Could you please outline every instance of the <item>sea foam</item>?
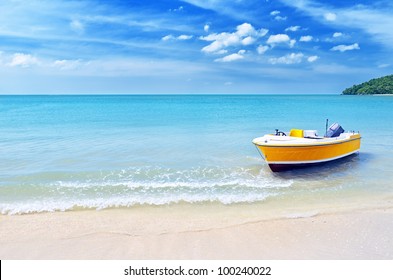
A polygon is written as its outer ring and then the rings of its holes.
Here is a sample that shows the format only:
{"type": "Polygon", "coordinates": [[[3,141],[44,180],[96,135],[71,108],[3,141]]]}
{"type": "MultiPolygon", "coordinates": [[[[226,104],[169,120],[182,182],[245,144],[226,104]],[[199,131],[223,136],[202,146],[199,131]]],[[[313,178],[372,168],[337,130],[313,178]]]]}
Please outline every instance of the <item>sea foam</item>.
{"type": "Polygon", "coordinates": [[[216,202],[224,204],[249,203],[265,200],[278,194],[280,189],[288,188],[293,184],[293,180],[280,179],[265,171],[252,166],[240,168],[200,167],[189,169],[174,169],[159,167],[130,168],[117,171],[99,172],[90,174],[85,172],[78,174],[74,173],[61,176],[63,180],[50,180],[54,177],[45,174],[32,176],[35,178],[40,177],[40,182],[20,185],[19,197],[11,203],[0,200],[0,213],[5,214],[15,214],[39,212],[61,211],[81,209],[101,209],[119,207],[131,207],[137,205],[166,205],[180,203],[211,203],[216,202]],[[44,181],[43,177],[51,178],[44,181]]]}

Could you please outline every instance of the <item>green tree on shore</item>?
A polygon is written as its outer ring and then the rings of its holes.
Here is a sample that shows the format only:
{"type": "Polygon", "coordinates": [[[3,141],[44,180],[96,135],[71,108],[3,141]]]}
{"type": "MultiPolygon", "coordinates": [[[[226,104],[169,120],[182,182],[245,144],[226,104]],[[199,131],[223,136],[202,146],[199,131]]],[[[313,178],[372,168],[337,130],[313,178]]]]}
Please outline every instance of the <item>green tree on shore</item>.
{"type": "Polygon", "coordinates": [[[358,95],[379,94],[393,94],[393,75],[387,75],[389,76],[379,77],[381,78],[372,79],[367,82],[362,83],[351,87],[346,89],[342,92],[342,94],[347,95],[358,95]]]}

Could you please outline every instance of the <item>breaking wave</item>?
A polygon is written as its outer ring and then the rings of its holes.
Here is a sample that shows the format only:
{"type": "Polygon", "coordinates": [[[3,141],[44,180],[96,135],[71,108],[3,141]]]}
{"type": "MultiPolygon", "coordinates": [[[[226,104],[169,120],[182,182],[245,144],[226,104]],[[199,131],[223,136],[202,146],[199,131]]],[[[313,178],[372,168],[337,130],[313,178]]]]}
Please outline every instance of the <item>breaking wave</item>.
{"type": "Polygon", "coordinates": [[[177,203],[203,203],[216,202],[224,204],[247,203],[262,201],[280,194],[281,190],[291,186],[294,181],[275,177],[268,171],[257,166],[251,166],[246,168],[199,167],[191,169],[174,169],[159,167],[147,167],[123,169],[118,171],[102,172],[60,173],[47,173],[33,174],[11,180],[4,185],[0,186],[0,213],[5,214],[15,214],[86,209],[101,209],[119,207],[131,207],[137,205],[167,205],[177,203]]]}

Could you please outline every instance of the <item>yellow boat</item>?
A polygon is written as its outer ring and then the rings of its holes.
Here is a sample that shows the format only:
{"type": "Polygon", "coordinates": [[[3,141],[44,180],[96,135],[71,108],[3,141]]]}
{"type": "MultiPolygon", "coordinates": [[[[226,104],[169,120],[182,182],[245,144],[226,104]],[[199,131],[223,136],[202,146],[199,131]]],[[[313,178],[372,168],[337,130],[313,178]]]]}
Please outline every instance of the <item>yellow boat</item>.
{"type": "Polygon", "coordinates": [[[261,155],[265,160],[273,172],[281,171],[291,169],[296,167],[300,167],[322,163],[342,158],[354,154],[360,150],[360,142],[361,138],[360,133],[352,131],[346,133],[339,124],[335,123],[327,130],[325,137],[319,137],[316,130],[310,130],[292,129],[288,134],[277,130],[275,134],[268,134],[262,137],[252,139],[261,155]]]}

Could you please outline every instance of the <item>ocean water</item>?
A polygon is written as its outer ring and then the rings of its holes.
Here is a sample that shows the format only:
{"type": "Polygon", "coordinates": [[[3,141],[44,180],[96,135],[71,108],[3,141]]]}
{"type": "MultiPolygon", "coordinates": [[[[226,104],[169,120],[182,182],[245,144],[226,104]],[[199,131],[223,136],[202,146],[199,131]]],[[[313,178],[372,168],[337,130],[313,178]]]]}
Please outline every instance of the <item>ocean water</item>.
{"type": "Polygon", "coordinates": [[[142,205],[209,204],[237,205],[242,204],[275,205],[289,210],[309,205],[309,213],[317,212],[331,202],[341,207],[393,206],[393,96],[288,95],[102,95],[98,96],[0,96],[0,214],[18,214],[39,212],[126,207],[137,207],[142,205]],[[321,166],[279,173],[272,173],[251,142],[255,138],[278,129],[288,132],[291,128],[316,129],[323,135],[326,117],[332,122],[338,122],[347,130],[360,131],[363,137],[360,153],[347,159],[321,166]]]}

